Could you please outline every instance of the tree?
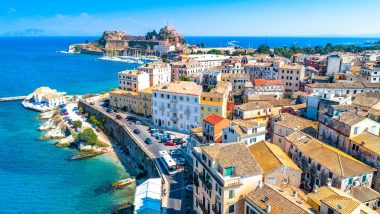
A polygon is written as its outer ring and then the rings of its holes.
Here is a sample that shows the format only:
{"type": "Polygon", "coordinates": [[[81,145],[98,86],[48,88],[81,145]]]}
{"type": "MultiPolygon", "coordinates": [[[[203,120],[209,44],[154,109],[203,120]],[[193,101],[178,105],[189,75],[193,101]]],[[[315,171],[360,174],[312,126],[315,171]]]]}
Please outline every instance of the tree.
{"type": "Polygon", "coordinates": [[[212,49],[208,51],[207,54],[212,54],[223,55],[223,52],[220,50],[216,49],[212,49]]]}
{"type": "Polygon", "coordinates": [[[191,81],[189,77],[185,76],[181,76],[180,79],[180,81],[191,81]]]}
{"type": "Polygon", "coordinates": [[[82,126],[82,122],[83,121],[77,120],[73,122],[73,126],[77,128],[81,128],[82,126]]]}
{"type": "Polygon", "coordinates": [[[79,113],[83,113],[84,111],[83,107],[79,107],[78,110],[79,113]]]}
{"type": "Polygon", "coordinates": [[[256,52],[260,54],[269,54],[271,53],[270,50],[269,46],[267,45],[261,45],[257,48],[256,52]]]}
{"type": "Polygon", "coordinates": [[[90,128],[86,128],[83,132],[78,133],[77,137],[76,135],[76,140],[84,142],[85,144],[92,145],[96,145],[98,142],[98,137],[94,131],[90,128]]]}

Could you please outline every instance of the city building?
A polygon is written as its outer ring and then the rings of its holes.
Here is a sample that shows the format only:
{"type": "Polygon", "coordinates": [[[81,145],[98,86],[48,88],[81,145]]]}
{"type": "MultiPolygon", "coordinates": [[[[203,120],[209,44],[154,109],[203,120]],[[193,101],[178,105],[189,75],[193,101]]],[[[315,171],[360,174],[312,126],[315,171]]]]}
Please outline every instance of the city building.
{"type": "Polygon", "coordinates": [[[266,213],[275,214],[311,214],[315,213],[312,209],[302,198],[298,197],[296,193],[290,193],[278,187],[268,184],[260,184],[260,185],[248,193],[245,198],[246,202],[245,213],[250,214],[268,214],[266,213]]]}
{"type": "Polygon", "coordinates": [[[349,190],[354,185],[364,185],[369,186],[372,184],[373,174],[377,169],[370,167],[342,151],[320,141],[300,131],[295,131],[284,139],[284,150],[303,171],[301,188],[302,188],[310,192],[322,186],[326,186],[330,185],[345,191],[349,190]]]}
{"type": "MultiPolygon", "coordinates": [[[[368,165],[375,168],[379,171],[380,169],[380,136],[374,134],[367,131],[365,131],[351,138],[350,141],[348,153],[349,154],[368,165]]],[[[376,191],[380,191],[380,176],[378,172],[374,179],[373,186],[376,191]]]]}
{"type": "Polygon", "coordinates": [[[318,138],[319,139],[347,153],[350,149],[350,138],[355,136],[365,131],[371,132],[376,135],[379,135],[380,123],[379,123],[368,118],[363,112],[355,110],[351,110],[337,114],[334,114],[331,107],[329,111],[319,112],[318,121],[319,121],[318,138]]]}
{"type": "Polygon", "coordinates": [[[199,62],[202,67],[206,69],[207,68],[218,66],[221,66],[225,59],[229,58],[229,57],[224,55],[208,54],[190,54],[192,55],[188,55],[188,58],[195,61],[199,62]]]}
{"type": "Polygon", "coordinates": [[[149,78],[150,86],[156,86],[164,84],[171,82],[171,66],[167,63],[166,63],[159,61],[155,61],[157,62],[152,62],[139,67],[138,70],[143,71],[149,74],[149,78]]]}
{"type": "Polygon", "coordinates": [[[134,204],[134,214],[141,214],[145,213],[154,214],[160,214],[161,212],[161,201],[162,183],[161,178],[151,178],[136,187],[133,206],[134,204]]]}
{"type": "Polygon", "coordinates": [[[295,92],[299,91],[300,86],[300,82],[304,80],[305,76],[305,68],[303,65],[294,63],[292,64],[284,64],[279,67],[279,77],[278,79],[283,81],[285,84],[284,89],[285,87],[285,92],[295,92]]]}
{"type": "Polygon", "coordinates": [[[315,93],[322,92],[325,94],[336,94],[337,96],[341,96],[346,95],[353,96],[357,94],[357,93],[370,92],[380,92],[380,83],[376,83],[354,82],[338,82],[336,83],[322,83],[306,84],[305,87],[305,92],[310,93],[315,93]]]}
{"type": "Polygon", "coordinates": [[[331,77],[335,76],[335,75],[340,73],[342,64],[342,58],[338,55],[331,55],[327,57],[327,65],[326,76],[330,76],[331,77]]]}
{"type": "Polygon", "coordinates": [[[216,144],[210,146],[196,147],[192,153],[193,161],[194,187],[193,193],[194,201],[194,211],[199,214],[214,213],[222,214],[223,213],[243,213],[245,208],[245,203],[244,196],[253,189],[256,188],[263,177],[262,169],[250,153],[244,143],[238,142],[239,143],[216,144]]]}
{"type": "Polygon", "coordinates": [[[126,70],[118,73],[119,85],[119,89],[125,90],[128,91],[136,92],[143,89],[150,87],[149,80],[149,74],[145,72],[136,70],[126,70]]]}
{"type": "Polygon", "coordinates": [[[257,122],[250,120],[244,121],[246,120],[234,120],[230,121],[229,126],[225,128],[222,130],[223,136],[222,143],[239,142],[244,142],[244,144],[248,146],[249,145],[265,140],[266,124],[257,122]]]}
{"type": "Polygon", "coordinates": [[[158,86],[153,89],[152,98],[152,120],[154,124],[166,128],[181,131],[183,132],[200,125],[201,118],[200,117],[200,98],[202,91],[202,86],[196,84],[192,82],[180,81],[170,83],[158,86]]]}
{"type": "Polygon", "coordinates": [[[229,126],[230,120],[227,119],[216,114],[212,114],[205,117],[203,119],[203,136],[205,140],[205,142],[207,142],[214,143],[212,142],[221,143],[222,141],[222,130],[225,128],[229,126]]]}
{"type": "Polygon", "coordinates": [[[348,193],[354,198],[358,200],[363,204],[373,209],[378,209],[380,206],[380,193],[374,190],[367,186],[361,185],[357,185],[359,186],[355,186],[351,187],[349,192],[348,193]]]}
{"type": "Polygon", "coordinates": [[[248,97],[250,96],[263,95],[276,95],[276,99],[283,98],[284,90],[284,83],[280,80],[275,80],[257,79],[253,79],[252,83],[252,87],[245,87],[244,95],[248,97]]]}
{"type": "Polygon", "coordinates": [[[222,73],[221,76],[221,81],[228,82],[230,82],[232,85],[232,92],[234,96],[240,96],[244,94],[245,84],[250,81],[249,76],[249,74],[241,73],[236,73],[232,74],[226,73],[222,73]]]}
{"type": "Polygon", "coordinates": [[[36,103],[40,103],[42,107],[37,107],[36,109],[40,108],[44,108],[46,105],[46,110],[51,109],[52,109],[59,106],[60,105],[66,104],[66,102],[65,93],[61,93],[47,87],[38,87],[31,95],[31,100],[36,103]]]}
{"type": "Polygon", "coordinates": [[[364,69],[359,73],[368,81],[366,82],[375,83],[380,83],[380,68],[376,68],[372,69],[364,69]]]}
{"type": "Polygon", "coordinates": [[[337,188],[325,186],[318,189],[314,192],[307,195],[307,202],[317,213],[324,214],[341,214],[345,213],[350,214],[373,214],[378,213],[367,206],[351,196],[347,193],[337,188]]]}
{"type": "Polygon", "coordinates": [[[271,185],[281,187],[287,185],[299,187],[301,183],[301,176],[302,172],[300,168],[294,163],[280,147],[272,143],[264,141],[259,142],[254,144],[249,145],[248,149],[263,170],[264,174],[263,182],[271,185]]]}
{"type": "Polygon", "coordinates": [[[110,104],[112,107],[124,110],[133,113],[137,113],[139,108],[138,109],[139,104],[138,99],[138,93],[136,92],[124,90],[114,90],[109,92],[110,104]]]}
{"type": "Polygon", "coordinates": [[[244,64],[243,66],[241,62],[241,61],[237,59],[229,58],[230,59],[226,59],[222,64],[222,74],[243,74],[247,73],[245,70],[244,64]]]}
{"type": "Polygon", "coordinates": [[[211,114],[216,114],[221,116],[225,118],[227,117],[227,108],[228,94],[230,93],[221,93],[215,88],[208,92],[203,92],[201,95],[201,102],[200,100],[201,108],[201,116],[202,118],[207,116],[211,114]]]}
{"type": "Polygon", "coordinates": [[[160,55],[175,51],[175,47],[174,45],[158,44],[159,45],[154,45],[153,47],[154,51],[160,53],[160,55]]]}
{"type": "Polygon", "coordinates": [[[189,77],[191,74],[196,73],[201,73],[204,69],[205,68],[201,66],[200,62],[193,60],[188,60],[186,61],[180,61],[171,63],[171,73],[172,81],[175,81],[180,80],[181,77],[189,77]]]}
{"type": "Polygon", "coordinates": [[[137,109],[139,109],[138,112],[138,114],[147,118],[151,118],[152,116],[151,102],[152,98],[152,91],[153,87],[151,87],[138,91],[138,104],[139,104],[137,109]]]}
{"type": "Polygon", "coordinates": [[[251,102],[235,106],[234,109],[234,114],[235,118],[245,120],[254,119],[258,121],[266,121],[270,116],[279,114],[279,112],[278,108],[276,108],[271,104],[266,101],[253,101],[251,102]]]}
{"type": "Polygon", "coordinates": [[[317,133],[318,123],[313,121],[290,114],[286,113],[280,115],[274,122],[273,129],[272,142],[277,145],[281,147],[284,151],[284,139],[291,134],[296,131],[301,131],[311,135],[315,137],[317,133]]]}
{"type": "Polygon", "coordinates": [[[274,63],[270,62],[256,62],[258,63],[249,64],[245,66],[245,69],[250,76],[250,79],[256,79],[254,78],[263,79],[278,79],[278,67],[276,67],[274,63]]]}
{"type": "Polygon", "coordinates": [[[369,110],[374,109],[380,110],[380,93],[378,92],[363,92],[365,93],[360,93],[355,96],[353,102],[352,101],[352,106],[359,108],[360,110],[368,112],[369,110]]]}

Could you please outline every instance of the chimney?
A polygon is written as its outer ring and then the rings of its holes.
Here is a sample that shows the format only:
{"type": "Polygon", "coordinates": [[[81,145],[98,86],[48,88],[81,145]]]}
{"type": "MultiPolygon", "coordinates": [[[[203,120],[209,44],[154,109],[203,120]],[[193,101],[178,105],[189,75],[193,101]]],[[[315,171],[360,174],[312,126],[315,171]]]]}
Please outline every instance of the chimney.
{"type": "Polygon", "coordinates": [[[263,185],[263,182],[260,180],[259,179],[258,186],[260,189],[263,185]]]}
{"type": "Polygon", "coordinates": [[[271,209],[271,205],[269,203],[265,208],[266,213],[270,213],[271,209]]]}
{"type": "Polygon", "coordinates": [[[331,187],[332,183],[332,180],[329,178],[328,177],[326,184],[327,182],[327,186],[330,187],[331,187]]]}

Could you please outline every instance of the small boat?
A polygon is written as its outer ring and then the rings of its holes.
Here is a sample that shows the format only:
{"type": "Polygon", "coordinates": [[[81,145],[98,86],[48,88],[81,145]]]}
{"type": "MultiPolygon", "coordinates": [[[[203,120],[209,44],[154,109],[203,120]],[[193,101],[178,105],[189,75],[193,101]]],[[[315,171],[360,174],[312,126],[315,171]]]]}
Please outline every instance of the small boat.
{"type": "Polygon", "coordinates": [[[122,188],[126,186],[135,182],[135,179],[133,178],[126,178],[128,179],[124,179],[113,183],[112,186],[112,187],[117,189],[122,188]]]}

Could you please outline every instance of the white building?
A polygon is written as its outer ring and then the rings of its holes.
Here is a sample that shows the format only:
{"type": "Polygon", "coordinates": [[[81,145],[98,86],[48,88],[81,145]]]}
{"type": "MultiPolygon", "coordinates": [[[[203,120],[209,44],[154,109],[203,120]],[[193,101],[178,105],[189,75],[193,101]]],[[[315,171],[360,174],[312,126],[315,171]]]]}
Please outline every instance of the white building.
{"type": "Polygon", "coordinates": [[[280,66],[279,71],[279,79],[283,81],[285,84],[284,89],[285,87],[285,92],[297,92],[299,89],[300,85],[300,81],[304,80],[305,76],[305,68],[303,65],[294,63],[292,64],[284,64],[280,66]]]}
{"type": "Polygon", "coordinates": [[[340,56],[338,55],[332,55],[327,58],[327,69],[326,76],[334,76],[334,74],[339,74],[341,70],[342,60],[340,56]]]}
{"type": "Polygon", "coordinates": [[[171,82],[171,68],[170,64],[159,61],[155,61],[157,62],[152,62],[145,65],[139,67],[138,70],[146,72],[149,74],[150,86],[155,86],[171,82]]]}
{"type": "Polygon", "coordinates": [[[152,120],[154,124],[165,128],[181,131],[183,132],[200,125],[201,118],[200,117],[200,96],[202,92],[202,86],[198,85],[193,82],[179,81],[158,86],[153,89],[152,98],[152,120]]]}
{"type": "Polygon", "coordinates": [[[154,51],[161,53],[159,54],[164,54],[175,51],[175,46],[173,45],[163,45],[159,44],[161,45],[154,45],[154,51]]]}
{"type": "Polygon", "coordinates": [[[365,69],[360,72],[360,74],[364,76],[368,82],[373,83],[380,83],[380,69],[378,68],[374,68],[376,69],[365,69]]]}
{"type": "MultiPolygon", "coordinates": [[[[278,79],[278,67],[276,67],[274,63],[270,62],[257,62],[259,63],[248,64],[245,68],[246,70],[249,74],[251,79],[257,78],[264,79],[278,79]]],[[[284,62],[282,61],[281,61],[282,63],[284,62]]]]}
{"type": "Polygon", "coordinates": [[[250,97],[248,96],[265,95],[276,95],[278,99],[279,98],[283,98],[284,88],[284,83],[280,80],[274,80],[258,79],[254,79],[252,84],[252,88],[248,83],[245,88],[244,95],[250,97]]]}
{"type": "Polygon", "coordinates": [[[29,95],[35,103],[40,103],[41,105],[51,109],[66,103],[65,95],[64,93],[60,93],[55,90],[51,89],[48,87],[40,87],[33,92],[32,95],[29,95]]]}
{"type": "Polygon", "coordinates": [[[195,61],[199,62],[202,67],[204,68],[208,68],[217,66],[221,66],[225,59],[229,58],[229,57],[224,55],[208,54],[191,54],[193,55],[188,55],[188,58],[195,61]]]}
{"type": "Polygon", "coordinates": [[[125,70],[127,71],[122,71],[118,73],[119,85],[119,89],[135,92],[137,92],[140,90],[150,87],[149,79],[150,79],[149,75],[147,72],[135,70],[125,70]]]}
{"type": "Polygon", "coordinates": [[[160,214],[161,212],[161,193],[162,183],[161,178],[150,178],[143,183],[137,186],[136,188],[134,200],[134,214],[160,214]]]}
{"type": "Polygon", "coordinates": [[[266,124],[257,122],[250,120],[234,120],[230,122],[229,127],[223,129],[222,132],[223,134],[222,143],[238,142],[242,142],[247,146],[261,141],[266,139],[265,138],[266,124]]]}
{"type": "Polygon", "coordinates": [[[324,94],[335,94],[338,96],[348,95],[353,96],[358,93],[367,92],[380,92],[380,83],[350,82],[340,82],[336,83],[319,83],[309,84],[305,85],[305,91],[308,93],[316,93],[320,92],[324,94]]]}

